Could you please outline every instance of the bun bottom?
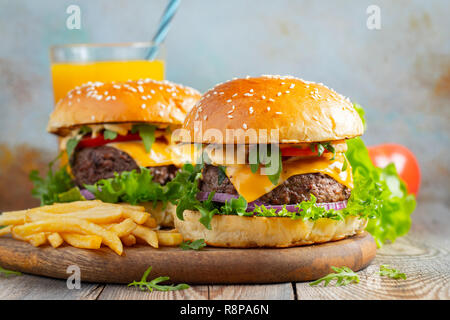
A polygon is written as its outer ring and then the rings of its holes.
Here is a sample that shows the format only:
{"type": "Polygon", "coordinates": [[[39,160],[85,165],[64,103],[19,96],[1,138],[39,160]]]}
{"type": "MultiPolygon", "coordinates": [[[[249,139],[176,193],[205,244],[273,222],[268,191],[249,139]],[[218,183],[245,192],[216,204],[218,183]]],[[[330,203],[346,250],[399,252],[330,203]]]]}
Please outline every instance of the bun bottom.
{"type": "Polygon", "coordinates": [[[147,202],[145,203],[141,203],[146,209],[156,221],[158,225],[162,227],[174,227],[174,218],[176,215],[176,206],[170,203],[166,204],[164,209],[162,202],[158,202],[157,206],[155,208],[152,202],[147,202]]]}
{"type": "Polygon", "coordinates": [[[174,216],[174,221],[176,229],[182,234],[184,240],[191,240],[204,239],[206,244],[210,246],[234,248],[275,247],[292,247],[339,240],[349,237],[362,232],[367,224],[367,219],[361,219],[357,217],[348,217],[343,221],[339,221],[326,218],[322,218],[315,221],[294,220],[288,217],[243,217],[235,215],[216,215],[212,218],[211,225],[212,229],[208,230],[199,221],[201,214],[197,211],[185,210],[183,221],[174,216]]]}

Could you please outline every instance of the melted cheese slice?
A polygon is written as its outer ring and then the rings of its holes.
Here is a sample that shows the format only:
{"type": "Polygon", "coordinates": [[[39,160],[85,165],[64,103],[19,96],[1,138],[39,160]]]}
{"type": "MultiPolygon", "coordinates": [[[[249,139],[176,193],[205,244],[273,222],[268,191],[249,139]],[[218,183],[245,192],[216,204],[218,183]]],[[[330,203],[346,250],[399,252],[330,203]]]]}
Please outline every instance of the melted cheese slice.
{"type": "Polygon", "coordinates": [[[341,170],[345,161],[345,154],[336,154],[335,160],[330,160],[331,155],[327,155],[317,158],[316,157],[288,162],[290,161],[283,162],[282,172],[277,185],[272,184],[267,175],[260,174],[260,169],[257,173],[252,173],[249,165],[244,165],[230,166],[226,167],[226,174],[237,191],[241,195],[249,202],[253,201],[271,191],[292,176],[301,174],[314,173],[322,173],[327,175],[351,189],[353,189],[353,180],[351,167],[349,162],[345,171],[341,170]]]}
{"type": "Polygon", "coordinates": [[[155,141],[152,145],[152,147],[149,153],[146,152],[144,145],[141,141],[130,141],[126,142],[121,142],[109,143],[107,145],[118,149],[130,155],[136,162],[138,166],[149,167],[170,165],[173,164],[179,167],[190,160],[190,155],[186,149],[180,148],[180,146],[169,144],[162,141],[155,141]]]}
{"type": "Polygon", "coordinates": [[[146,152],[144,145],[141,141],[130,141],[128,142],[118,142],[107,144],[107,145],[118,149],[130,155],[136,162],[140,166],[146,167],[155,166],[160,166],[169,165],[174,163],[173,159],[170,145],[166,143],[159,141],[154,142],[151,149],[149,153],[146,152]]]}

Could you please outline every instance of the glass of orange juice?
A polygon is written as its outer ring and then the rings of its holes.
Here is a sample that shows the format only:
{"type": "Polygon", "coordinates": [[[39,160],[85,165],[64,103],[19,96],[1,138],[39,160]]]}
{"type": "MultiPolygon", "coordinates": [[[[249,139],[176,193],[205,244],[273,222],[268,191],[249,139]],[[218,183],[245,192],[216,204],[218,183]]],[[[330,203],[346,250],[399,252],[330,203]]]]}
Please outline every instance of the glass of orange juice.
{"type": "Polygon", "coordinates": [[[51,65],[51,71],[55,104],[71,90],[85,83],[98,81],[105,82],[135,80],[146,78],[158,80],[163,80],[165,67],[164,56],[164,47],[159,48],[158,55],[152,60],[145,60],[148,54],[154,45],[149,42],[140,42],[138,43],[106,44],[79,44],[55,46],[50,49],[51,65]]]}

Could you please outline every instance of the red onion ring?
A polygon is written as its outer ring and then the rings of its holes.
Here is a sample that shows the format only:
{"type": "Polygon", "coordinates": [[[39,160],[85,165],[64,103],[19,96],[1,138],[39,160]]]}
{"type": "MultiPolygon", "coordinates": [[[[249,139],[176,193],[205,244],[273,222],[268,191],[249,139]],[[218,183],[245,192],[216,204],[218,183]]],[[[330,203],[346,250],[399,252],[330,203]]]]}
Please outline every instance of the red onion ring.
{"type": "Polygon", "coordinates": [[[86,189],[81,189],[80,192],[83,197],[87,200],[94,200],[96,198],[95,195],[86,189]]]}
{"type": "MultiPolygon", "coordinates": [[[[330,209],[339,210],[344,209],[347,205],[347,201],[337,201],[339,202],[320,203],[316,203],[316,206],[325,208],[327,210],[332,210],[330,209]]],[[[247,204],[247,212],[252,211],[258,206],[263,205],[268,209],[276,209],[277,213],[283,209],[284,205],[273,205],[261,203],[260,201],[254,201],[247,204]]],[[[211,201],[226,203],[224,202],[233,198],[236,199],[240,196],[231,194],[223,193],[215,193],[211,201]]],[[[210,192],[199,192],[197,195],[197,199],[201,201],[207,200],[210,192]]],[[[290,212],[297,212],[296,204],[288,204],[285,209],[290,212]]]]}

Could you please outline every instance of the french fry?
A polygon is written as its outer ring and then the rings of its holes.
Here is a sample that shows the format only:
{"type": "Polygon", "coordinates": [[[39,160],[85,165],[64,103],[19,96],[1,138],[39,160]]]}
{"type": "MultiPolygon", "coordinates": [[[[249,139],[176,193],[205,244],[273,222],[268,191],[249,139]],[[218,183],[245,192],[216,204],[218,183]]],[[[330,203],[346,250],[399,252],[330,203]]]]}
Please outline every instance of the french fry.
{"type": "Polygon", "coordinates": [[[157,233],[158,241],[159,245],[164,246],[177,246],[181,243],[183,242],[183,238],[181,234],[177,232],[173,232],[170,230],[167,231],[163,230],[157,230],[156,233],[157,233]]]}
{"type": "Polygon", "coordinates": [[[128,218],[121,222],[121,223],[109,225],[107,228],[110,231],[114,233],[119,237],[124,237],[130,234],[137,226],[137,224],[130,218],[128,218]]]}
{"type": "Polygon", "coordinates": [[[84,210],[90,209],[96,207],[102,206],[104,203],[99,200],[91,200],[87,201],[79,201],[64,203],[57,203],[28,210],[29,211],[41,211],[58,214],[84,210]]]}
{"type": "Polygon", "coordinates": [[[62,237],[61,237],[59,233],[51,233],[51,234],[47,236],[47,239],[50,244],[53,248],[57,248],[61,245],[62,245],[64,241],[62,237]]]}
{"type": "Polygon", "coordinates": [[[124,245],[129,247],[132,246],[136,244],[136,237],[134,235],[130,234],[129,235],[122,237],[121,240],[122,241],[124,245]]]}
{"type": "Polygon", "coordinates": [[[153,217],[149,216],[147,219],[142,225],[147,227],[150,228],[155,228],[157,227],[157,223],[155,219],[153,217]]]}
{"type": "Polygon", "coordinates": [[[158,238],[156,232],[146,227],[144,227],[140,225],[138,225],[132,233],[134,236],[146,241],[149,245],[155,248],[158,248],[158,238]]]}
{"type": "Polygon", "coordinates": [[[140,206],[123,203],[119,203],[121,204],[116,204],[122,207],[127,208],[131,210],[138,211],[145,211],[145,207],[144,206],[140,206]]]}
{"type": "Polygon", "coordinates": [[[119,237],[112,232],[105,229],[91,222],[76,218],[67,218],[64,217],[60,218],[56,218],[28,223],[22,225],[16,226],[12,228],[12,233],[18,237],[25,237],[32,234],[42,232],[74,233],[89,235],[96,235],[102,238],[102,242],[119,255],[121,255],[123,251],[123,246],[119,237]]]}
{"type": "Polygon", "coordinates": [[[25,221],[26,210],[23,211],[5,212],[1,215],[0,216],[0,225],[5,226],[10,225],[14,225],[23,224],[25,221]]]}
{"type": "Polygon", "coordinates": [[[7,234],[11,233],[12,227],[10,224],[9,226],[7,226],[3,228],[0,229],[0,236],[3,236],[7,234]]]}
{"type": "Polygon", "coordinates": [[[145,223],[150,216],[150,214],[144,211],[139,211],[127,208],[127,206],[123,206],[123,215],[124,217],[133,219],[137,224],[141,224],[145,223]]]}
{"type": "Polygon", "coordinates": [[[65,241],[72,246],[77,248],[90,249],[98,249],[101,247],[102,241],[102,237],[95,235],[83,235],[71,233],[62,233],[61,235],[64,240],[65,241]]]}
{"type": "Polygon", "coordinates": [[[41,232],[34,234],[30,235],[25,238],[29,243],[36,247],[38,247],[45,244],[47,241],[47,237],[45,233],[46,232],[41,232]]]}
{"type": "Polygon", "coordinates": [[[67,213],[56,214],[43,211],[35,211],[26,213],[25,221],[30,222],[58,218],[56,219],[67,218],[76,218],[86,220],[94,223],[101,224],[111,223],[119,221],[122,217],[122,208],[118,207],[93,207],[95,208],[88,209],[84,211],[78,211],[67,213]]]}

